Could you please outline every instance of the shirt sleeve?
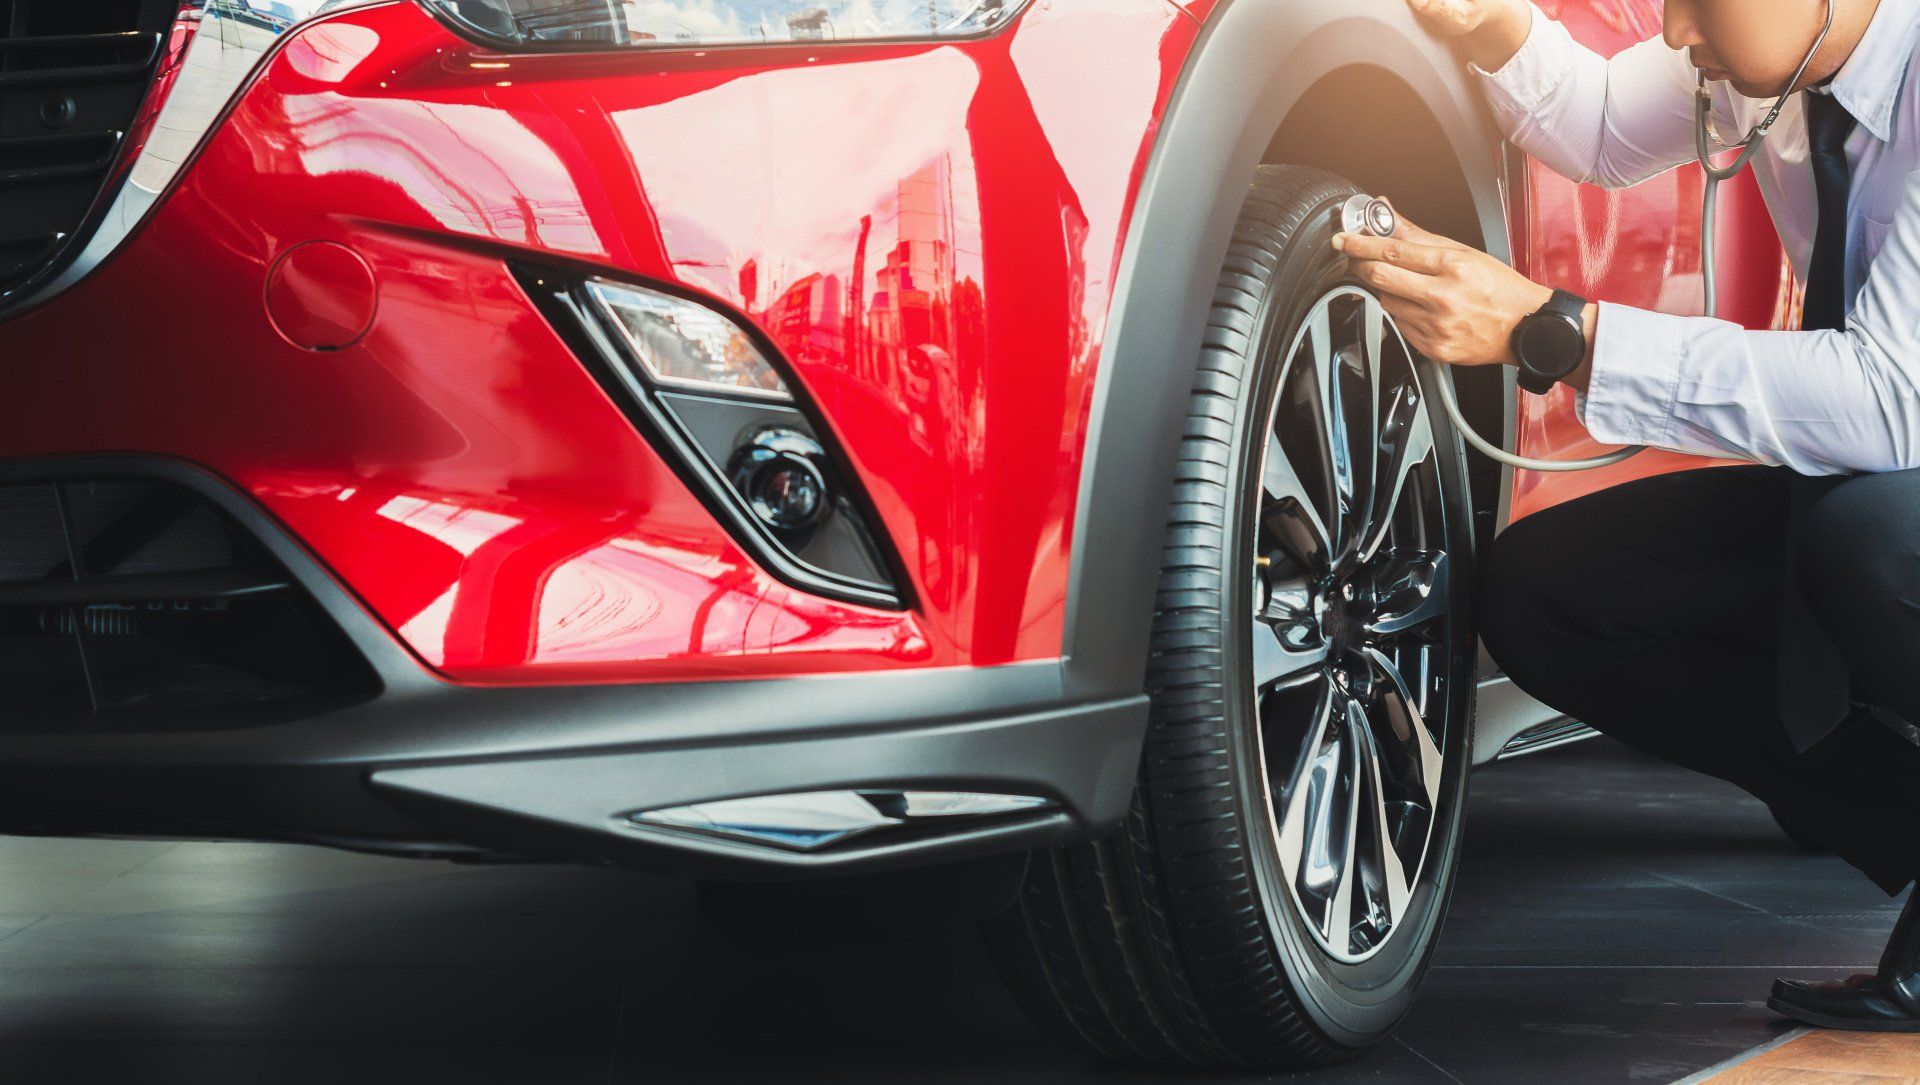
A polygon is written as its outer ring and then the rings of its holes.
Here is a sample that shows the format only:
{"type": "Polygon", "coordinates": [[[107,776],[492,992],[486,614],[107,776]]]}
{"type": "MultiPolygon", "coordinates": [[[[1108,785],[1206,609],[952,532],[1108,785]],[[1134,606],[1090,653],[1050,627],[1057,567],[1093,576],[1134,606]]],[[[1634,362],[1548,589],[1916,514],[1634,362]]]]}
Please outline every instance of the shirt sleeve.
{"type": "Polygon", "coordinates": [[[1754,331],[1714,318],[1675,316],[1601,303],[1589,387],[1575,402],[1581,421],[1598,441],[1652,445],[1683,452],[1742,457],[1812,475],[1903,470],[1920,466],[1920,173],[1906,177],[1903,196],[1843,329],[1816,331],[1754,331]]]}
{"type": "MultiPolygon", "coordinates": [[[[1648,39],[1606,59],[1576,42],[1567,29],[1534,6],[1529,34],[1517,53],[1495,72],[1468,65],[1478,75],[1496,122],[1510,141],[1566,178],[1610,187],[1629,186],[1694,159],[1693,108],[1695,71],[1683,51],[1669,49],[1661,39],[1648,39]]],[[[1726,130],[1733,121],[1725,88],[1715,87],[1715,121],[1726,130]]]]}

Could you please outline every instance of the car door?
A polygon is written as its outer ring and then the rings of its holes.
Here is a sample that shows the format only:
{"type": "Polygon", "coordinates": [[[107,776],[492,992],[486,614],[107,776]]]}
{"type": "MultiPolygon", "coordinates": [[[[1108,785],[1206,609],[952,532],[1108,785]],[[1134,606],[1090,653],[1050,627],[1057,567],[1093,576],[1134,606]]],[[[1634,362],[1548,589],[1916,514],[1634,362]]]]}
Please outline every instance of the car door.
{"type": "MultiPolygon", "coordinates": [[[[1702,171],[1692,163],[1628,189],[1612,190],[1569,182],[1536,161],[1515,155],[1508,190],[1516,263],[1533,279],[1593,298],[1683,315],[1704,311],[1699,252],[1702,171]]],[[[1749,170],[1721,187],[1717,244],[1721,316],[1754,328],[1788,328],[1797,325],[1798,295],[1794,278],[1749,170]]],[[[1728,462],[1649,449],[1615,466],[1583,472],[1514,472],[1510,519],[1634,478],[1728,462]]],[[[1661,0],[1542,0],[1541,7],[1587,46],[1606,56],[1661,33],[1661,0]]],[[[1516,430],[1520,454],[1559,460],[1597,454],[1607,447],[1593,440],[1576,418],[1573,389],[1562,384],[1543,397],[1520,392],[1516,430]]]]}

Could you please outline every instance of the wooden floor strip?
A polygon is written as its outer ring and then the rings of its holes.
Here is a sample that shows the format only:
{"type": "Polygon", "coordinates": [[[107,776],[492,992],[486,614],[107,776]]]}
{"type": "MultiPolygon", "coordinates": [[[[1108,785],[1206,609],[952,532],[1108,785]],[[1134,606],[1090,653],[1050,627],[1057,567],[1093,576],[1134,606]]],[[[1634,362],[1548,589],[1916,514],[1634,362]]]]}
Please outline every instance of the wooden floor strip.
{"type": "Polygon", "coordinates": [[[1788,1030],[1765,1043],[1729,1058],[1672,1083],[1672,1085],[1703,1085],[1725,1071],[1794,1040],[1810,1030],[1803,1027],[1788,1030]]]}
{"type": "Polygon", "coordinates": [[[1721,1085],[1920,1085],[1920,1034],[1889,1034],[1807,1029],[1790,1033],[1773,1043],[1688,1079],[1686,1083],[1721,1085]]]}

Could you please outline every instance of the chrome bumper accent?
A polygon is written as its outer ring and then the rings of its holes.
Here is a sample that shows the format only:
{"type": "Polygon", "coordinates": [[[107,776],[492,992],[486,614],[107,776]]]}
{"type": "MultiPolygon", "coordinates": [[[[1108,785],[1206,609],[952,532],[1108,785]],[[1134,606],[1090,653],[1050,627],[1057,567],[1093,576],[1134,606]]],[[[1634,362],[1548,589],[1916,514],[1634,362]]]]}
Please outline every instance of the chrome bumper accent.
{"type": "Polygon", "coordinates": [[[1520,690],[1506,675],[1495,670],[1479,681],[1473,761],[1476,767],[1588,738],[1596,732],[1520,690]]]}
{"type": "Polygon", "coordinates": [[[1508,742],[1498,755],[1498,760],[1506,760],[1554,748],[1594,737],[1600,733],[1583,723],[1565,717],[1526,730],[1508,742]]]}
{"type": "Polygon", "coordinates": [[[861,789],[765,795],[640,811],[627,816],[637,826],[692,832],[804,852],[817,851],[869,833],[947,823],[956,823],[1043,809],[1054,806],[1049,800],[1033,796],[962,792],[861,789]]]}

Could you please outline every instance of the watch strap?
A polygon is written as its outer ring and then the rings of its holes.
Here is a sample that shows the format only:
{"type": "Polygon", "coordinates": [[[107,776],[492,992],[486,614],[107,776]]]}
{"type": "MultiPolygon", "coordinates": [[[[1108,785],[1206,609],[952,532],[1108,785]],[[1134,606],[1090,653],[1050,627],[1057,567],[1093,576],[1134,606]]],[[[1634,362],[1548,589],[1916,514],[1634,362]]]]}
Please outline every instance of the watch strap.
{"type": "Polygon", "coordinates": [[[1533,394],[1546,394],[1559,379],[1528,369],[1524,366],[1518,367],[1517,382],[1522,389],[1533,394]]]}
{"type": "Polygon", "coordinates": [[[1579,320],[1587,303],[1586,299],[1569,291],[1555,288],[1551,297],[1541,308],[1540,312],[1548,312],[1555,313],[1579,320]]]}
{"type": "Polygon", "coordinates": [[[1578,365],[1578,360],[1561,372],[1549,373],[1530,368],[1518,348],[1521,331],[1531,322],[1545,316],[1568,319],[1577,325],[1581,324],[1587,299],[1564,289],[1555,289],[1551,297],[1534,313],[1523,319],[1514,332],[1514,352],[1520,363],[1517,369],[1517,382],[1522,389],[1535,394],[1545,394],[1565,375],[1578,365]]]}

